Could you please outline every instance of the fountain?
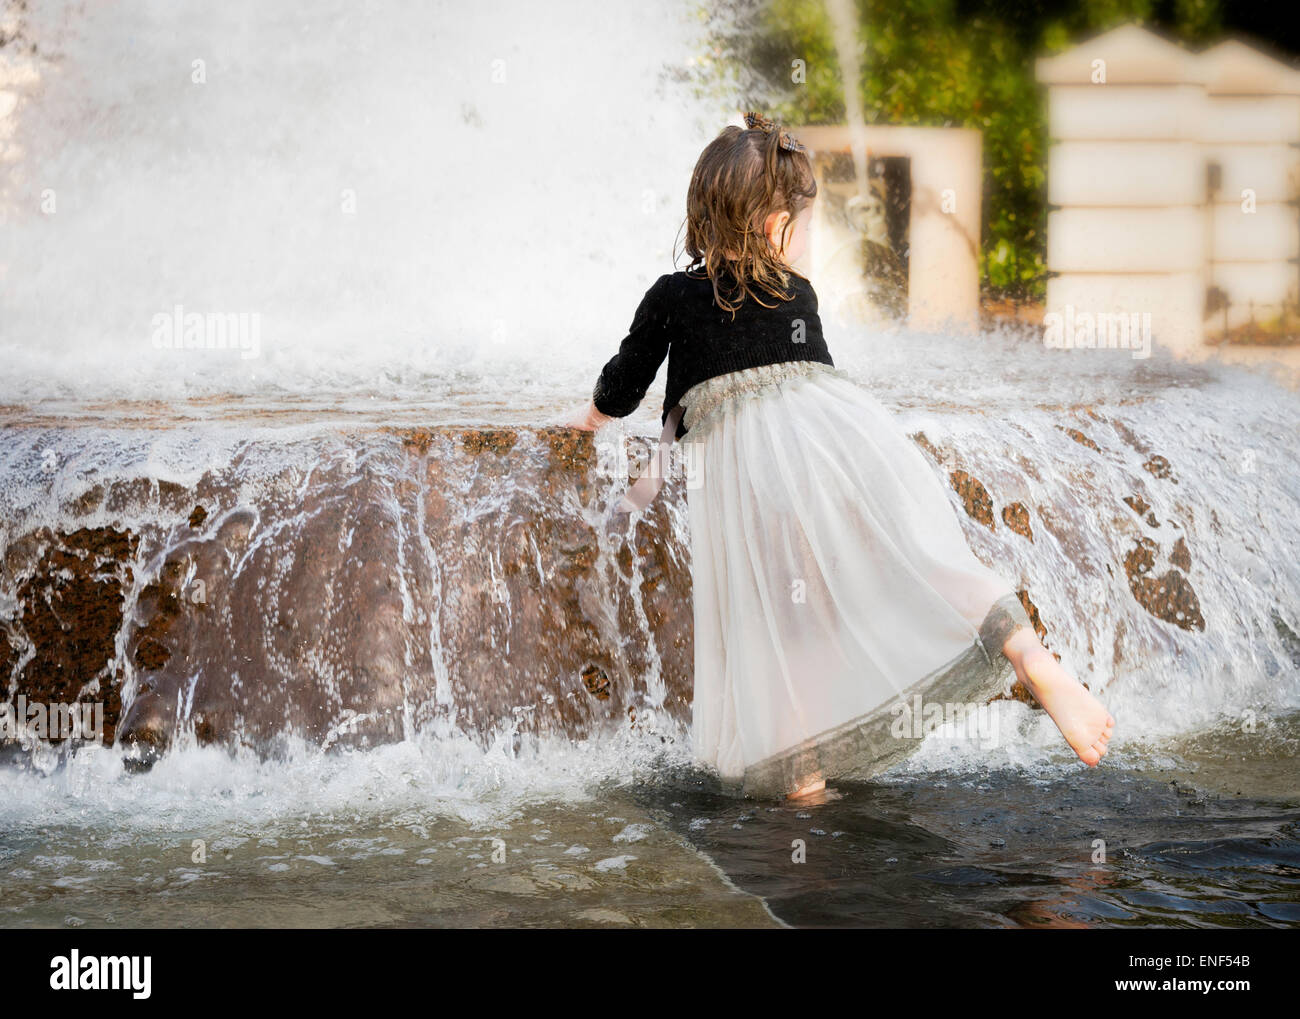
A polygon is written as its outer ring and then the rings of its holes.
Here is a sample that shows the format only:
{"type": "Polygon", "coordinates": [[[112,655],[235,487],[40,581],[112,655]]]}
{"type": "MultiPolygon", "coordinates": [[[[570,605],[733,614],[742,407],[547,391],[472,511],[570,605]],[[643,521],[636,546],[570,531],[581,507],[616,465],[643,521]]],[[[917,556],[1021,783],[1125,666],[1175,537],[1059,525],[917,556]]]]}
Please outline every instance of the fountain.
{"type": "MultiPolygon", "coordinates": [[[[690,721],[690,555],[679,479],[628,534],[611,538],[596,525],[638,466],[602,437],[602,447],[548,423],[581,396],[616,340],[648,252],[665,247],[694,138],[689,116],[667,101],[652,109],[665,158],[652,167],[623,158],[643,127],[615,104],[595,107],[625,129],[602,143],[597,166],[632,165],[623,187],[594,185],[595,151],[555,124],[513,108],[524,92],[543,86],[536,55],[499,35],[503,57],[471,48],[496,23],[493,7],[481,19],[433,33],[447,59],[417,65],[407,26],[354,22],[341,5],[331,30],[288,45],[298,29],[279,22],[247,34],[254,6],[229,13],[206,42],[208,82],[158,81],[156,69],[116,70],[105,93],[89,90],[115,143],[85,130],[91,39],[136,33],[187,68],[197,52],[175,5],[140,4],[133,20],[54,7],[22,30],[54,40],[11,116],[17,159],[6,189],[4,441],[0,462],[7,695],[104,701],[107,739],[146,763],[178,740],[271,752],[289,736],[321,747],[372,746],[437,726],[489,739],[561,732],[572,738],[631,724],[682,728],[690,721]],[[158,349],[147,324],[158,306],[248,310],[263,316],[256,358],[248,350],[158,349]],[[300,81],[287,106],[246,105],[261,87],[256,56],[265,47],[295,53],[300,81]],[[381,112],[393,78],[421,74],[445,85],[413,124],[381,112]],[[155,83],[154,101],[187,119],[174,123],[115,103],[128,72],[155,83]],[[546,297],[555,288],[544,262],[582,266],[582,291],[595,303],[546,297]],[[486,278],[495,250],[515,252],[486,318],[470,277],[486,278]],[[417,185],[476,172],[472,203],[417,185]],[[339,64],[391,46],[392,60],[346,81],[339,64]],[[62,195],[56,214],[30,200],[44,181],[62,195]],[[356,197],[356,214],[331,207],[337,187],[356,197]],[[546,244],[526,222],[565,224],[546,244]],[[220,129],[252,117],[239,147],[220,129]],[[337,130],[319,132],[309,123],[329,107],[337,130]],[[246,214],[234,218],[218,196],[242,196],[246,214]],[[173,257],[176,238],[193,237],[193,257],[173,257]],[[171,149],[177,170],[159,177],[159,154],[171,149]],[[403,165],[378,157],[408,144],[403,165]]],[[[912,332],[868,335],[845,326],[831,340],[837,359],[898,410],[953,489],[978,553],[1013,570],[1052,647],[1149,726],[1169,726],[1152,682],[1205,722],[1260,697],[1291,703],[1300,585],[1291,481],[1282,467],[1294,438],[1295,398],[1249,377],[1179,367],[1159,356],[1141,368],[1100,351],[1089,361],[1052,358],[1052,351],[990,338],[978,348],[913,316],[912,332]]],[[[626,422],[627,435],[650,431],[651,410],[626,422]]],[[[912,178],[932,186],[931,163],[913,159],[912,178]]],[[[914,235],[911,278],[927,272],[914,235]]],[[[857,187],[872,183],[862,158],[853,163],[857,187]]]]}
{"type": "MultiPolygon", "coordinates": [[[[998,807],[1001,828],[1041,839],[1040,884],[1053,887],[1101,802],[1122,804],[1103,830],[1168,849],[1162,903],[1192,857],[1164,839],[1192,839],[1185,794],[1139,778],[1175,760],[1252,759],[1251,790],[1293,794],[1293,714],[1300,706],[1300,572],[1295,393],[1244,369],[1115,351],[1057,351],[1019,335],[973,335],[970,235],[978,237],[978,134],[871,127],[886,184],[909,163],[907,327],[883,331],[833,321],[836,284],[815,274],[835,361],[895,412],[948,486],[974,552],[1010,577],[1046,642],[1122,720],[1108,767],[1080,781],[1047,719],[1011,689],[991,704],[1004,737],[995,748],[931,735],[903,768],[819,814],[722,805],[689,756],[692,645],[689,543],[681,472],[625,533],[606,533],[604,513],[646,461],[660,387],[633,416],[593,438],[556,424],[589,390],[647,285],[666,270],[693,159],[736,107],[687,92],[694,28],[648,3],[609,15],[603,3],[422,5],[394,15],[333,0],[300,18],[256,1],[133,0],[116,5],[31,4],[0,32],[0,701],[103,706],[103,746],[21,739],[0,745],[0,866],[12,922],[43,924],[392,924],[753,925],[778,923],[760,893],[819,923],[834,922],[751,861],[820,825],[816,888],[856,868],[872,886],[857,901],[898,900],[879,922],[959,923],[960,883],[926,905],[904,873],[927,874],[998,807]],[[257,343],[206,344],[207,330],[234,315],[257,316],[257,343]],[[155,319],[180,307],[180,343],[155,343],[155,319]]],[[[872,201],[870,162],[835,168],[830,192],[876,242],[899,228],[872,201]]],[[[1294,820],[1248,801],[1214,815],[1214,846],[1239,817],[1256,856],[1294,820]]],[[[988,881],[976,915],[1014,918],[1035,886],[1017,841],[1013,880],[988,881]]],[[[1133,907],[1089,879],[1101,922],[1127,922],[1133,907]]],[[[1288,918],[1285,887],[1251,893],[1264,923],[1288,918]]],[[[798,134],[828,161],[847,147],[814,129],[798,134]]],[[[981,849],[966,871],[1000,867],[981,849]]]]}

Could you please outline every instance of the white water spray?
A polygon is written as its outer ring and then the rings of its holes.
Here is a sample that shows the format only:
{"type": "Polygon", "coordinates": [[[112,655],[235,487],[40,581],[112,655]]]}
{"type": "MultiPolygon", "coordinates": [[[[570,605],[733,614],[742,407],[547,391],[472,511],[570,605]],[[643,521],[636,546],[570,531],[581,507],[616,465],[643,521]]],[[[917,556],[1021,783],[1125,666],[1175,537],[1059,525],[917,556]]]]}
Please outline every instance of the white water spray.
{"type": "Polygon", "coordinates": [[[826,0],[826,8],[832,23],[835,47],[841,71],[847,123],[850,131],[850,146],[854,165],[858,197],[865,199],[869,195],[868,174],[868,150],[865,119],[861,91],[861,50],[857,14],[853,0],[826,0]]]}
{"type": "Polygon", "coordinates": [[[644,288],[670,266],[692,161],[724,118],[688,95],[695,42],[682,6],[654,2],[611,8],[600,0],[571,0],[543,5],[496,0],[405,5],[322,0],[288,9],[255,1],[130,0],[115,4],[42,3],[16,15],[19,38],[0,49],[0,87],[12,99],[0,144],[0,403],[24,403],[44,397],[113,398],[373,388],[383,376],[432,374],[474,363],[573,363],[617,343],[644,288]],[[178,306],[203,315],[261,315],[261,357],[220,350],[157,349],[150,321],[178,306]]]}

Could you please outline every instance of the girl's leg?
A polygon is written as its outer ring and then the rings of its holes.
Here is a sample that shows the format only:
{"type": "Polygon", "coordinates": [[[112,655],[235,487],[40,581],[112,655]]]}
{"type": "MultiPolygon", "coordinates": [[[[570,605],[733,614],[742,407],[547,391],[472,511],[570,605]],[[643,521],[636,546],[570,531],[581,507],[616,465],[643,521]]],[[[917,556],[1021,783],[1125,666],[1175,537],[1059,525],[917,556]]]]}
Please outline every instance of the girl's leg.
{"type": "Polygon", "coordinates": [[[1003,646],[1003,653],[1013,665],[1018,676],[1057,725],[1067,742],[1085,764],[1095,767],[1107,752],[1107,744],[1115,725],[1114,719],[1092,693],[1063,669],[1052,654],[1043,647],[1032,629],[1022,627],[1014,631],[1003,646]]]}

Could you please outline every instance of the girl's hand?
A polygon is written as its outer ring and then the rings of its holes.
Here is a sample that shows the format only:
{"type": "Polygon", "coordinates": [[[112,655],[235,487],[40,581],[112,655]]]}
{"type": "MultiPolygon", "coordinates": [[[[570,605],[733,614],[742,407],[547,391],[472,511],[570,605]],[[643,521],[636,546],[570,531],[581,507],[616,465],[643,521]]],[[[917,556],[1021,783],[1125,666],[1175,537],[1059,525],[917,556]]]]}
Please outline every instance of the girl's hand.
{"type": "Polygon", "coordinates": [[[587,431],[596,431],[614,419],[598,411],[593,402],[589,401],[586,405],[575,409],[565,422],[565,426],[587,431]]]}

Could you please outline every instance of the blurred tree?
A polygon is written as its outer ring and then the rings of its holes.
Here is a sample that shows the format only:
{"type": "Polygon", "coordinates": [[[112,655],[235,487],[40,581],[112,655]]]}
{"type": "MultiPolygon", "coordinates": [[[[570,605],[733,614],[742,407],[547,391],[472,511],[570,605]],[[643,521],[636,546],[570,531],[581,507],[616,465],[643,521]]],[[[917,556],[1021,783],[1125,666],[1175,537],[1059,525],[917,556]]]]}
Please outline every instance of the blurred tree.
{"type": "MultiPolygon", "coordinates": [[[[893,0],[885,3],[856,0],[862,71],[861,90],[867,123],[974,127],[982,131],[985,181],[981,255],[982,285],[992,294],[1019,300],[1041,298],[1045,290],[1045,253],[1047,125],[1045,98],[1034,77],[1034,58],[1065,49],[1087,37],[1128,22],[1141,23],[1187,43],[1200,44],[1215,38],[1225,26],[1219,0],[893,0]]],[[[716,0],[709,10],[712,60],[729,68],[728,79],[747,103],[773,109],[788,124],[844,123],[845,103],[830,21],[823,0],[716,0]]]]}

